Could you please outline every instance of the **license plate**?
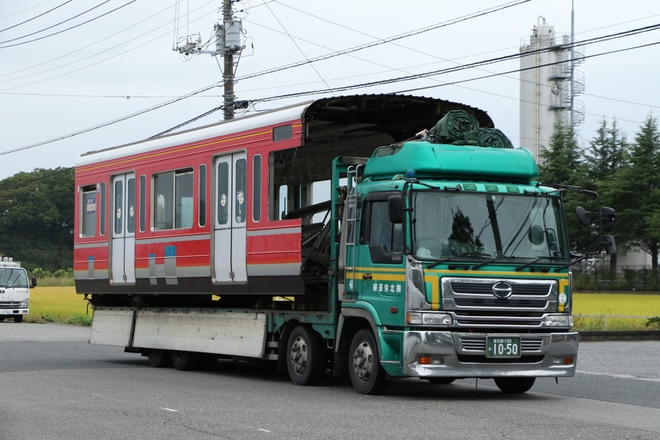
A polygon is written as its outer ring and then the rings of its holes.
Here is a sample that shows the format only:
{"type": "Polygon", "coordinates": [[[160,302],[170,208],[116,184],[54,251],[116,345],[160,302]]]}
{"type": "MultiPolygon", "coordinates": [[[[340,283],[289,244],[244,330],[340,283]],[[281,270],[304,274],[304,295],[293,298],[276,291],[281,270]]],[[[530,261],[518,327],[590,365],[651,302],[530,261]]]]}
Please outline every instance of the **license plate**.
{"type": "Polygon", "coordinates": [[[486,357],[491,358],[519,358],[521,355],[521,346],[519,337],[502,337],[499,336],[495,337],[486,337],[486,357]]]}

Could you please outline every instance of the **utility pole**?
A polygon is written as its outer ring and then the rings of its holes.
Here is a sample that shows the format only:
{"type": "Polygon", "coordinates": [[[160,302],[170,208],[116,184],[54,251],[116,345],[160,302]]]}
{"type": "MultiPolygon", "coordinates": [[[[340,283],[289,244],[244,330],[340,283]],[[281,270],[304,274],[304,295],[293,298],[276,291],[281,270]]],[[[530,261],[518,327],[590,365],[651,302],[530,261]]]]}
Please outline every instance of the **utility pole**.
{"type": "Polygon", "coordinates": [[[234,81],[234,54],[242,49],[240,46],[240,29],[238,29],[239,33],[239,48],[232,47],[228,47],[228,39],[229,31],[234,27],[232,5],[232,0],[223,0],[223,22],[224,30],[223,34],[224,50],[224,67],[223,72],[224,94],[224,120],[230,120],[234,118],[235,106],[234,81]]]}
{"type": "Polygon", "coordinates": [[[234,91],[235,75],[235,71],[238,61],[235,61],[235,55],[239,55],[244,47],[241,43],[242,27],[242,21],[233,17],[232,2],[241,0],[223,0],[223,11],[222,24],[217,24],[214,26],[216,42],[215,50],[207,50],[202,47],[201,36],[196,39],[192,36],[188,36],[183,40],[178,41],[173,49],[185,55],[198,54],[209,54],[213,56],[223,56],[224,60],[223,64],[224,106],[224,120],[233,120],[236,107],[236,97],[234,91]]]}

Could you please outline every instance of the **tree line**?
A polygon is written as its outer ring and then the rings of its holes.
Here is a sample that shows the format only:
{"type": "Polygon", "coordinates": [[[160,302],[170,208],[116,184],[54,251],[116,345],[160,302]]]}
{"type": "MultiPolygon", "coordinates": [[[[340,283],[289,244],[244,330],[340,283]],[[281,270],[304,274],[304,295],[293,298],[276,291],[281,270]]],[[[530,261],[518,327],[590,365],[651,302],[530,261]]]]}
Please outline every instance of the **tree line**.
{"type": "MultiPolygon", "coordinates": [[[[578,205],[597,210],[599,204],[615,208],[617,212],[617,227],[614,233],[619,249],[638,250],[651,255],[652,269],[658,269],[658,255],[660,247],[660,134],[656,118],[650,114],[630,142],[614,120],[610,125],[604,119],[586,148],[579,148],[574,128],[561,123],[557,125],[547,147],[541,151],[539,159],[539,180],[546,184],[563,184],[597,191],[600,195],[600,202],[580,191],[567,191],[564,198],[567,212],[571,249],[582,254],[598,251],[598,232],[595,228],[584,228],[572,213],[578,205]]],[[[71,167],[50,169],[36,169],[32,172],[22,172],[0,181],[0,255],[13,257],[29,270],[40,269],[52,272],[71,269],[73,257],[74,189],[74,171],[71,167]]],[[[616,256],[610,262],[612,269],[616,267],[616,256]]]]}
{"type": "MultiPolygon", "coordinates": [[[[620,253],[627,250],[643,252],[651,256],[651,269],[658,270],[658,254],[660,249],[660,135],[656,117],[650,115],[635,134],[633,141],[628,141],[626,134],[621,132],[615,120],[610,124],[603,119],[595,135],[584,149],[579,147],[572,127],[559,123],[556,127],[547,147],[539,155],[539,166],[540,180],[544,183],[557,183],[574,186],[596,191],[600,194],[600,205],[613,207],[616,211],[616,228],[614,233],[620,253]]],[[[574,191],[567,191],[564,199],[568,215],[568,223],[571,248],[579,253],[598,252],[598,230],[583,227],[572,213],[577,206],[592,204],[592,209],[597,210],[593,199],[586,194],[574,191]]],[[[610,261],[612,271],[616,269],[617,259],[614,255],[610,261]]]]}

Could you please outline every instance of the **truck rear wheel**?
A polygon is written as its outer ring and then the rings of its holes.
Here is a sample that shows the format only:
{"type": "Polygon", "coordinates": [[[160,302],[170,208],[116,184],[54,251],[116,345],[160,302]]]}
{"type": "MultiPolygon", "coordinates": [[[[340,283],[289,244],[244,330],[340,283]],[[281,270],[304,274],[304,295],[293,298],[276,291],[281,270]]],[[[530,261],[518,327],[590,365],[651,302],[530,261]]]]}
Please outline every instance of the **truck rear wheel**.
{"type": "Polygon", "coordinates": [[[172,359],[171,355],[168,351],[155,349],[149,349],[146,354],[148,358],[149,364],[153,367],[159,368],[172,366],[172,359]]]}
{"type": "Polygon", "coordinates": [[[349,373],[351,381],[356,391],[362,394],[379,394],[383,393],[389,384],[386,373],[380,364],[377,344],[371,331],[367,329],[362,329],[356,333],[351,343],[349,354],[349,373]]]}
{"type": "Polygon", "coordinates": [[[519,394],[527,392],[532,387],[535,382],[535,377],[513,377],[509,378],[507,377],[505,378],[496,378],[494,379],[497,386],[502,392],[510,394],[519,394]]]}
{"type": "Polygon", "coordinates": [[[327,367],[324,347],[322,338],[313,330],[306,326],[298,326],[294,328],[289,337],[287,347],[287,368],[289,376],[292,382],[297,385],[315,385],[320,381],[327,367]]]}
{"type": "Polygon", "coordinates": [[[180,351],[172,351],[171,354],[171,358],[172,364],[176,370],[192,370],[197,368],[197,359],[195,353],[180,351]]]}

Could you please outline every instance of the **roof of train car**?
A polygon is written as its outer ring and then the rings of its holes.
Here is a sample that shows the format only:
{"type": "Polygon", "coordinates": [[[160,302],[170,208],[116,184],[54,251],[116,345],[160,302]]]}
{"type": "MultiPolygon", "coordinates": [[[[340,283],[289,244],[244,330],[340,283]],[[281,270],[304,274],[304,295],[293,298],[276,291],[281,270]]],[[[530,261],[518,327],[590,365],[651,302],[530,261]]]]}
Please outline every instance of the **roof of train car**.
{"type": "Polygon", "coordinates": [[[364,94],[324,98],[291,105],[284,107],[153,138],[85,153],[77,163],[76,167],[99,163],[127,156],[195,142],[301,119],[307,126],[305,143],[318,142],[322,139],[345,137],[358,138],[370,134],[391,131],[392,139],[401,140],[412,135],[411,131],[426,127],[430,128],[440,115],[450,110],[459,109],[469,111],[478,119],[482,127],[494,127],[491,119],[485,111],[467,105],[434,98],[392,94],[364,94]]]}

